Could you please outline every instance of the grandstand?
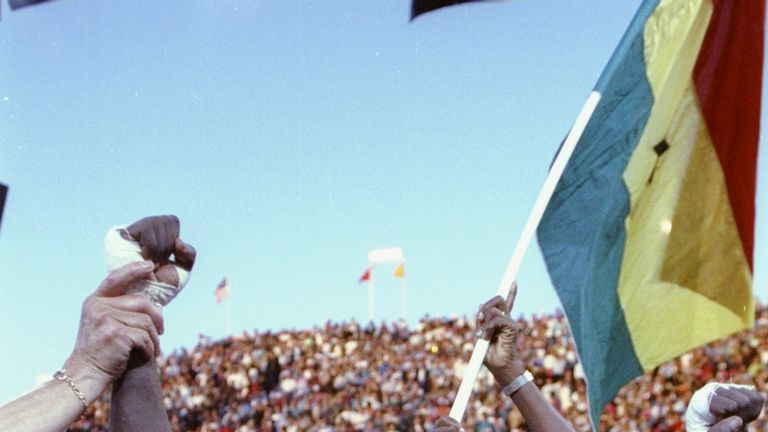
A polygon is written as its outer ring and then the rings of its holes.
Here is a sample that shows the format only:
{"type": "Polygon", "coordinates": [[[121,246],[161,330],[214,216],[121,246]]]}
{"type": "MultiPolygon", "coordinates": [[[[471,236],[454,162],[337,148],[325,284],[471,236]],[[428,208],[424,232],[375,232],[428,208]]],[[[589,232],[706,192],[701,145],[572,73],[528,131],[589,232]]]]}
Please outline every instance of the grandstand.
{"type": "MultiPolygon", "coordinates": [[[[328,323],[311,329],[247,333],[215,342],[202,335],[194,348],[176,351],[159,359],[166,408],[175,431],[240,432],[273,431],[426,431],[443,415],[447,415],[471,350],[475,330],[473,321],[466,318],[424,318],[413,329],[395,324],[328,323]]],[[[600,431],[683,431],[685,408],[694,390],[713,380],[753,384],[765,392],[768,371],[768,306],[758,306],[755,327],[688,353],[629,383],[601,417],[600,431]]],[[[589,430],[584,378],[563,315],[559,313],[517,319],[521,333],[517,343],[540,388],[579,432],[589,430]]],[[[466,431],[526,431],[524,421],[509,399],[501,396],[485,369],[479,377],[463,423],[466,431]]],[[[102,399],[90,407],[84,417],[70,431],[106,431],[108,422],[108,391],[102,399]]],[[[768,430],[768,421],[764,415],[750,426],[757,431],[768,430]]]]}

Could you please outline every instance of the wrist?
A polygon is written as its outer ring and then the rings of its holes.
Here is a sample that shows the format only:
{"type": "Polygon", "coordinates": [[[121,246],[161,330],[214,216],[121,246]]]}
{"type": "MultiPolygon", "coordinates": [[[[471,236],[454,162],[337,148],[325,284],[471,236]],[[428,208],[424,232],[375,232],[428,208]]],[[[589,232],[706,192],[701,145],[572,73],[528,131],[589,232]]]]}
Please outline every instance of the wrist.
{"type": "Polygon", "coordinates": [[[81,393],[84,397],[87,405],[92,404],[101,394],[106,386],[111,383],[112,379],[105,374],[98,372],[92,367],[72,356],[64,364],[62,369],[81,393]]]}
{"type": "Polygon", "coordinates": [[[77,398],[80,402],[82,406],[80,413],[81,416],[87,410],[89,404],[85,397],[83,393],[77,385],[67,373],[66,369],[60,369],[53,374],[53,378],[57,381],[61,382],[67,385],[71,391],[77,398]]]}
{"type": "Polygon", "coordinates": [[[521,361],[515,360],[500,368],[495,368],[491,370],[493,376],[497,383],[503,388],[522,375],[523,375],[526,370],[523,366],[521,361]]]}
{"type": "Polygon", "coordinates": [[[531,373],[526,370],[523,374],[519,376],[508,384],[502,388],[502,393],[510,397],[514,397],[515,393],[519,390],[524,386],[534,381],[531,373]]]}

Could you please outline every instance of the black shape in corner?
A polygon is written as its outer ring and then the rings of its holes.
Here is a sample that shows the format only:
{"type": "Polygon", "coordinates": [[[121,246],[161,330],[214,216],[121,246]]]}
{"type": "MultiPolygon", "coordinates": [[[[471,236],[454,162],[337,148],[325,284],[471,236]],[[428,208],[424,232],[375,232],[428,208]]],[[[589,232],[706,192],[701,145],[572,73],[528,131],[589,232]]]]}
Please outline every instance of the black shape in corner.
{"type": "Polygon", "coordinates": [[[484,0],[412,0],[411,16],[411,20],[422,14],[444,7],[456,5],[463,3],[483,1],[484,0]]]}
{"type": "Polygon", "coordinates": [[[43,3],[51,2],[53,0],[9,0],[11,10],[14,10],[43,3]]]}

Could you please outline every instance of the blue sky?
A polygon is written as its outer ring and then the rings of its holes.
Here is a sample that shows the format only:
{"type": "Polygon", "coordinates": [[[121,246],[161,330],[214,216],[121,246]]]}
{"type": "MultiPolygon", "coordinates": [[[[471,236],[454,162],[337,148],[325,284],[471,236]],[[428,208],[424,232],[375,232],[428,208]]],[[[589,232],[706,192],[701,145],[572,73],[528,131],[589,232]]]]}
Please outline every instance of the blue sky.
{"type": "MultiPolygon", "coordinates": [[[[81,302],[105,276],[101,238],[108,227],[148,215],[174,213],[182,219],[182,237],[197,247],[200,256],[187,289],[165,312],[164,350],[195,344],[198,332],[221,338],[225,333],[224,307],[213,302],[213,288],[226,275],[230,281],[234,330],[308,328],[329,320],[367,319],[367,290],[356,281],[365,269],[368,250],[399,245],[405,252],[411,323],[423,315],[473,314],[478,304],[493,295],[557,147],[574,120],[640,1],[513,1],[463,5],[423,16],[409,23],[410,2],[189,0],[136,2],[64,0],[14,12],[4,9],[0,30],[0,181],[11,186],[0,236],[0,328],[6,336],[0,365],[9,377],[0,390],[1,401],[32,387],[36,375],[58,370],[73,346],[81,302]]],[[[559,304],[535,244],[521,267],[517,310],[525,314],[554,310],[559,304]]],[[[760,167],[754,289],[764,300],[768,257],[765,247],[768,165],[763,151],[760,167]]],[[[399,284],[389,266],[376,269],[377,316],[392,322],[400,312],[399,284]]]]}

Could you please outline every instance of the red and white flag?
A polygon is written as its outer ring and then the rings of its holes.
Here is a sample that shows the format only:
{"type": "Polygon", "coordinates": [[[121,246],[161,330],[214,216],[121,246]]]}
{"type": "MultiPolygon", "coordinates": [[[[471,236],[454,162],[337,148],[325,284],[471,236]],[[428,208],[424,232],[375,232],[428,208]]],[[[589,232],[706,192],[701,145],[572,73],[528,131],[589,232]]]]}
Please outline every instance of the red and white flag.
{"type": "Polygon", "coordinates": [[[214,292],[216,303],[221,303],[225,299],[229,297],[230,291],[227,278],[225,276],[220,283],[219,283],[214,292]]]}

